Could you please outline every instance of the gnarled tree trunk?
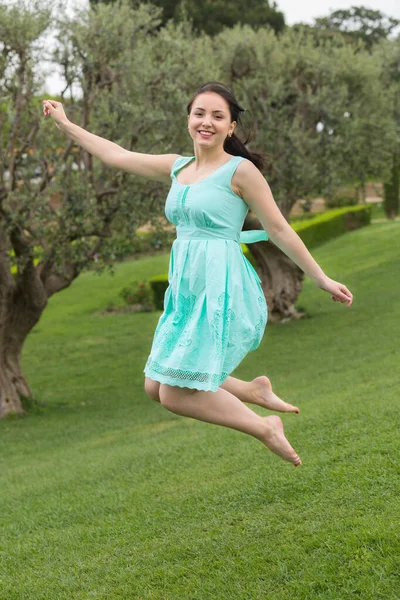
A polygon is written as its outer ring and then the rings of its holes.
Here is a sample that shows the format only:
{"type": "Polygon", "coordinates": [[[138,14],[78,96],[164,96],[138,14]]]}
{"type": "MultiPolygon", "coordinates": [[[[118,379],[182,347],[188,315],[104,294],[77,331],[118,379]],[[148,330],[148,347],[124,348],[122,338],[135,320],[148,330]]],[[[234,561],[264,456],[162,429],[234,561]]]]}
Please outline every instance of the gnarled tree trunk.
{"type": "Polygon", "coordinates": [[[22,348],[22,344],[17,347],[10,349],[2,343],[0,362],[0,418],[4,418],[11,414],[23,415],[24,413],[21,402],[22,397],[28,398],[32,395],[29,387],[25,379],[20,366],[20,360],[22,348]]]}
{"type": "Polygon", "coordinates": [[[21,369],[20,362],[24,343],[29,333],[39,320],[42,313],[47,303],[47,294],[32,263],[25,268],[24,273],[16,282],[10,271],[8,258],[4,248],[5,234],[0,228],[0,247],[2,251],[0,257],[0,419],[12,414],[24,415],[24,411],[21,402],[22,397],[28,398],[32,396],[31,391],[21,369]]]}
{"type": "MultiPolygon", "coordinates": [[[[256,260],[257,268],[268,307],[269,319],[272,322],[284,322],[293,319],[298,319],[306,316],[306,313],[297,311],[294,305],[302,288],[302,284],[304,277],[303,271],[288,257],[276,246],[270,241],[267,242],[263,241],[249,244],[249,250],[256,260]]],[[[246,218],[243,228],[244,230],[261,229],[258,219],[249,214],[246,218]]]]}

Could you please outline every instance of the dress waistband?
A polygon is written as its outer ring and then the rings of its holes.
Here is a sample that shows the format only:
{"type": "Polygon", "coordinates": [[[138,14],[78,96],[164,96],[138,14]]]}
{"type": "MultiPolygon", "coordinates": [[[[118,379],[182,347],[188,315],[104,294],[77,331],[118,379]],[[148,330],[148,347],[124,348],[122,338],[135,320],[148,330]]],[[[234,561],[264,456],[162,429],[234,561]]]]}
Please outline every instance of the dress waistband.
{"type": "Polygon", "coordinates": [[[243,243],[247,244],[256,242],[261,241],[266,241],[268,240],[268,236],[265,230],[261,229],[259,230],[252,230],[242,231],[240,234],[240,242],[243,243]]]}
{"type": "Polygon", "coordinates": [[[248,244],[260,241],[268,241],[268,236],[264,229],[256,230],[250,230],[239,232],[227,229],[225,230],[221,228],[193,228],[177,227],[177,240],[214,240],[218,239],[235,241],[239,243],[243,243],[248,244]]]}

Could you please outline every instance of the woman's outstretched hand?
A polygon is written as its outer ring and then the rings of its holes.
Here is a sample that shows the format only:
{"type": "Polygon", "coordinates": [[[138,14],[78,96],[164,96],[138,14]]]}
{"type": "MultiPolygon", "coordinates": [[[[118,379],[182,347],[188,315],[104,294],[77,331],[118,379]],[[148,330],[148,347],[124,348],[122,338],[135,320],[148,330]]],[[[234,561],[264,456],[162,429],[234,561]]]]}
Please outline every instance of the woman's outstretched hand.
{"type": "Polygon", "coordinates": [[[330,277],[325,277],[322,281],[317,283],[318,287],[323,290],[331,294],[332,300],[335,301],[347,304],[347,308],[351,306],[353,300],[353,296],[346,286],[329,278],[330,277]]]}
{"type": "Polygon", "coordinates": [[[44,116],[50,115],[59,129],[61,125],[68,122],[62,103],[56,101],[50,100],[43,100],[43,110],[44,116]]]}

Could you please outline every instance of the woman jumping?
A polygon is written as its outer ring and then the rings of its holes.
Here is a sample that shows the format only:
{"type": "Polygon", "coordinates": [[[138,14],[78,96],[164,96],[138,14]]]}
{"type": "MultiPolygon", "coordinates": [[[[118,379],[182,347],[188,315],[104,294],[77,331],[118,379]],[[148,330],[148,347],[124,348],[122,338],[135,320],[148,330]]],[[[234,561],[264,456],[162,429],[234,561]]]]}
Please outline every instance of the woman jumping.
{"type": "Polygon", "coordinates": [[[255,350],[261,342],[267,321],[267,307],[260,279],[241,249],[241,242],[249,243],[269,238],[311,278],[319,288],[329,293],[334,300],[351,306],[353,298],[346,286],[327,277],[282,215],[261,172],[262,160],[260,155],[250,152],[234,132],[243,110],[227,87],[212,81],[198,89],[188,104],[188,130],[194,145],[194,156],[182,156],[174,154],[154,155],[131,152],[70,122],[66,116],[61,103],[50,100],[44,100],[44,114],[52,117],[59,129],[90,153],[109,166],[154,179],[172,183],[165,205],[166,218],[176,226],[176,236],[171,249],[168,278],[169,284],[164,296],[164,308],[157,325],[150,354],[145,365],[145,390],[148,396],[174,413],[238,430],[256,438],[274,453],[297,466],[302,462],[285,437],[281,419],[277,416],[261,417],[242,402],[252,403],[274,411],[299,413],[298,408],[283,401],[274,394],[269,379],[263,375],[247,383],[229,376],[249,352],[255,350]],[[264,230],[241,232],[249,208],[258,216],[264,230]]]}

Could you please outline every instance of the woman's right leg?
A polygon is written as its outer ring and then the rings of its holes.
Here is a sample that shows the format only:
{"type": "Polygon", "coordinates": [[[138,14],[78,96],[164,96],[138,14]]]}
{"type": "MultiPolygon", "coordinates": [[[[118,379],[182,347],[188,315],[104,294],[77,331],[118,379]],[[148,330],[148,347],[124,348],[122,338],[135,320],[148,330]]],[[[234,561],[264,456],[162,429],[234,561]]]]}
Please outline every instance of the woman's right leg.
{"type": "MultiPolygon", "coordinates": [[[[283,401],[273,393],[270,381],[266,376],[261,376],[256,378],[250,382],[243,381],[234,377],[228,376],[220,387],[235,396],[243,402],[258,405],[269,410],[284,412],[292,412],[299,413],[299,409],[296,407],[283,401]]],[[[147,377],[145,379],[145,390],[148,397],[160,403],[159,393],[160,383],[147,377]]]]}
{"type": "Polygon", "coordinates": [[[215,392],[184,388],[161,384],[160,389],[161,404],[173,413],[210,423],[231,428],[250,435],[258,439],[273,452],[296,466],[302,464],[300,459],[284,435],[282,422],[279,416],[272,416],[262,417],[243,404],[240,400],[224,389],[220,388],[215,392]]]}

